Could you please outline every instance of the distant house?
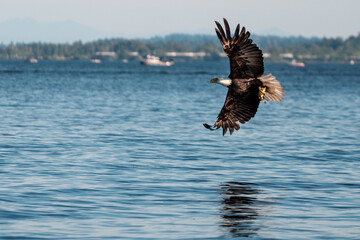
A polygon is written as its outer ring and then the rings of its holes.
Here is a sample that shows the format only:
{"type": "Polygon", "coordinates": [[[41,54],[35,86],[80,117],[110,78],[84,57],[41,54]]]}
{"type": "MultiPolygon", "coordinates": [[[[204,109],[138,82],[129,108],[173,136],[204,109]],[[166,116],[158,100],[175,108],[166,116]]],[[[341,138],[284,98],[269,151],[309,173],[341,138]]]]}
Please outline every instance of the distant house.
{"type": "Polygon", "coordinates": [[[134,57],[139,56],[139,53],[135,51],[133,52],[128,52],[128,55],[131,56],[136,56],[134,57]]]}
{"type": "Polygon", "coordinates": [[[115,57],[116,55],[116,53],[115,52],[107,51],[98,51],[100,52],[96,52],[97,57],[98,56],[102,56],[115,57]]]}
{"type": "Polygon", "coordinates": [[[306,54],[304,55],[298,55],[298,58],[301,59],[316,59],[319,57],[316,55],[306,54]]]}
{"type": "Polygon", "coordinates": [[[203,52],[166,52],[165,55],[169,57],[204,57],[208,55],[207,53],[203,52]]]}
{"type": "Polygon", "coordinates": [[[281,52],[280,57],[288,59],[293,59],[294,57],[295,56],[291,53],[282,53],[281,52]]]}
{"type": "Polygon", "coordinates": [[[263,53],[263,58],[271,58],[272,55],[269,53],[263,53]]]}

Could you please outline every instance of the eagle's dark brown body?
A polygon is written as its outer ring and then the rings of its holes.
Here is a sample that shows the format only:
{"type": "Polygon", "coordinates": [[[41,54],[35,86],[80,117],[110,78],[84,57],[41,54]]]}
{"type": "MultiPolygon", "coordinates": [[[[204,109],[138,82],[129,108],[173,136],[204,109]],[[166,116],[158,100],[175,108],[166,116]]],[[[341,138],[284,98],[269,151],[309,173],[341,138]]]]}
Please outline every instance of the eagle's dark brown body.
{"type": "Polygon", "coordinates": [[[261,100],[281,101],[284,93],[280,84],[271,73],[263,76],[264,70],[264,66],[262,52],[255,43],[254,45],[251,39],[249,39],[250,33],[246,31],[244,27],[240,30],[240,24],[237,25],[234,35],[231,36],[229,24],[224,17],[225,32],[220,23],[215,22],[217,26],[216,33],[230,61],[230,73],[226,83],[222,83],[217,77],[210,82],[216,82],[228,87],[228,93],[224,105],[219,114],[218,118],[213,127],[207,124],[203,124],[206,128],[213,129],[223,128],[223,136],[229,128],[230,134],[234,133],[234,129],[239,130],[240,126],[238,122],[245,123],[255,116],[258,107],[261,100]]]}

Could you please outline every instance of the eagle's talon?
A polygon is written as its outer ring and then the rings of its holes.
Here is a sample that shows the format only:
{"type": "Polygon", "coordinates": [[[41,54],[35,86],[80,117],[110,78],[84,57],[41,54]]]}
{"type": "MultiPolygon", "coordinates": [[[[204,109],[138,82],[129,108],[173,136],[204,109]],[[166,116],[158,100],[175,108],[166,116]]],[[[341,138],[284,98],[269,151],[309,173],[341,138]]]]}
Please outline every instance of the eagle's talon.
{"type": "Polygon", "coordinates": [[[266,104],[266,102],[264,98],[266,93],[266,87],[259,87],[259,99],[266,104]]]}

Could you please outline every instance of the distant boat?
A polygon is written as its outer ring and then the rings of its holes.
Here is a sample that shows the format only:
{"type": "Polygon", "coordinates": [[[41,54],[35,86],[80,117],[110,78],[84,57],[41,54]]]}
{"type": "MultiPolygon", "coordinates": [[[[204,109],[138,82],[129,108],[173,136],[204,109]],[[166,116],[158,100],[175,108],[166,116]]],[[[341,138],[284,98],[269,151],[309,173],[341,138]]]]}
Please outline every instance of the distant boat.
{"type": "Polygon", "coordinates": [[[350,65],[354,65],[355,63],[355,61],[354,60],[350,60],[350,65]]]}
{"type": "Polygon", "coordinates": [[[155,56],[151,55],[147,55],[147,58],[143,60],[140,61],[141,63],[145,65],[156,66],[171,66],[175,63],[174,62],[173,60],[161,60],[160,57],[155,56]]]}
{"type": "Polygon", "coordinates": [[[128,63],[128,59],[122,59],[123,64],[124,63],[128,63]]]}
{"type": "Polygon", "coordinates": [[[29,58],[28,61],[30,63],[38,63],[38,60],[35,58],[29,58]]]}
{"type": "Polygon", "coordinates": [[[99,64],[100,62],[101,64],[101,60],[99,59],[91,59],[90,62],[99,64]]]}
{"type": "Polygon", "coordinates": [[[290,63],[288,63],[289,66],[298,67],[305,67],[305,63],[296,61],[294,58],[290,63]]]}

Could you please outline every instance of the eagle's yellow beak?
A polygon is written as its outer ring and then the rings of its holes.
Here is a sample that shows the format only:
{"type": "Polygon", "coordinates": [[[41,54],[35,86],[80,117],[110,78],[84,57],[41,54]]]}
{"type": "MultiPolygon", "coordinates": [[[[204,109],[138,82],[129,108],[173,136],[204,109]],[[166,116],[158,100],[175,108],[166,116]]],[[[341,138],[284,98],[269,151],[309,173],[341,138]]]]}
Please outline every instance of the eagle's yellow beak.
{"type": "Polygon", "coordinates": [[[218,83],[218,78],[214,78],[210,80],[210,83],[218,83]]]}

